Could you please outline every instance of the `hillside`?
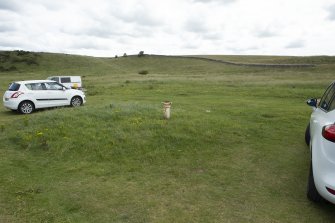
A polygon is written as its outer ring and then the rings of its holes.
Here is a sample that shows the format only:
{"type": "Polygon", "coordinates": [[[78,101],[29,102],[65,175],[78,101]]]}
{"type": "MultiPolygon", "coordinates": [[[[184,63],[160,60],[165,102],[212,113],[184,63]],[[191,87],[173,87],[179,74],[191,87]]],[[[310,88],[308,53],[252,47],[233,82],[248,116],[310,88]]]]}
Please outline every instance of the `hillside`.
{"type": "Polygon", "coordinates": [[[62,108],[42,110],[29,115],[20,115],[0,107],[0,222],[333,222],[335,215],[334,206],[326,203],[314,205],[307,200],[305,194],[309,164],[309,153],[304,141],[304,133],[311,109],[305,105],[305,100],[312,97],[319,97],[334,78],[335,57],[270,57],[248,56],[201,56],[241,63],[268,63],[275,64],[314,63],[316,67],[298,68],[273,68],[237,66],[190,58],[151,56],[137,57],[102,58],[48,53],[32,53],[2,52],[1,57],[0,88],[3,93],[11,81],[27,79],[42,79],[55,74],[81,75],[87,92],[87,104],[79,108],[62,108]],[[161,101],[172,100],[172,118],[168,121],[163,119],[161,101]],[[147,70],[147,75],[138,73],[147,70]]]}

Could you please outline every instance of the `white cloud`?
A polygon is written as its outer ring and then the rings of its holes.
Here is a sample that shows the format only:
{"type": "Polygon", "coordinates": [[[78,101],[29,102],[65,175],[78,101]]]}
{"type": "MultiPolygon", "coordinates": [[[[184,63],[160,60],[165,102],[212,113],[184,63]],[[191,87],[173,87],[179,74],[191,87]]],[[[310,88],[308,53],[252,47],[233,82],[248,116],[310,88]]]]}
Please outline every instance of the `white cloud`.
{"type": "Polygon", "coordinates": [[[14,11],[18,9],[18,6],[15,1],[12,1],[0,0],[0,10],[3,10],[14,11]]]}
{"type": "Polygon", "coordinates": [[[208,32],[209,31],[209,27],[207,27],[204,21],[199,17],[200,18],[192,18],[187,21],[185,25],[185,29],[188,31],[196,33],[204,33],[204,34],[208,32]]]}
{"type": "Polygon", "coordinates": [[[108,56],[138,53],[141,49],[148,53],[167,54],[261,54],[290,55],[335,54],[335,49],[332,38],[335,34],[335,6],[331,0],[284,0],[280,1],[272,0],[182,0],[159,1],[149,0],[55,0],[27,0],[23,1],[15,0],[0,0],[0,50],[19,49],[38,51],[60,52],[101,56],[108,56]]]}
{"type": "Polygon", "coordinates": [[[329,13],[328,17],[330,20],[334,20],[335,22],[335,4],[332,4],[334,5],[329,5],[331,6],[327,7],[327,9],[329,13]]]}
{"type": "Polygon", "coordinates": [[[216,2],[219,3],[231,3],[237,0],[193,0],[193,2],[208,3],[216,2]]]}
{"type": "Polygon", "coordinates": [[[304,41],[302,40],[297,40],[293,41],[286,45],[286,48],[290,49],[294,48],[292,49],[297,48],[301,48],[305,46],[304,41]]]}
{"type": "Polygon", "coordinates": [[[267,38],[274,37],[279,35],[279,33],[278,29],[275,29],[272,25],[271,27],[259,28],[257,28],[254,32],[257,37],[263,38],[267,38]]]}

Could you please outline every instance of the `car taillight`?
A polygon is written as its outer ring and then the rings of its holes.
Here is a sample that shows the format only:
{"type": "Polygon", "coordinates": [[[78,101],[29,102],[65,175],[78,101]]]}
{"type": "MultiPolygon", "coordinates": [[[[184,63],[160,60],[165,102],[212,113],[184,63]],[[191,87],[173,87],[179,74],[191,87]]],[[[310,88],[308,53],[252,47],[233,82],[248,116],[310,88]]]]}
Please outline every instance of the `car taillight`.
{"type": "Polygon", "coordinates": [[[335,142],[335,124],[329,124],[331,125],[324,126],[322,132],[323,137],[328,140],[334,142],[335,142]]]}
{"type": "Polygon", "coordinates": [[[335,190],[330,188],[326,187],[327,191],[332,194],[335,195],[335,190]]]}
{"type": "Polygon", "coordinates": [[[11,95],[11,98],[17,98],[21,95],[25,93],[18,91],[14,93],[11,95]]]}

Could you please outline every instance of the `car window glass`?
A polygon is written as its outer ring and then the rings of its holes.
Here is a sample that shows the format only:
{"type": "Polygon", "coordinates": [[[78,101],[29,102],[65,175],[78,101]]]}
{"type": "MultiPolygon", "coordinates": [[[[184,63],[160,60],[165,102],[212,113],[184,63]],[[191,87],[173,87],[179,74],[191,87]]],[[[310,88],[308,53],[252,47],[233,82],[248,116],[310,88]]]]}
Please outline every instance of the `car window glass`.
{"type": "Polygon", "coordinates": [[[330,104],[328,111],[331,111],[335,109],[335,102],[334,97],[330,104]]]}
{"type": "Polygon", "coordinates": [[[63,88],[62,86],[55,82],[46,82],[48,83],[44,83],[47,90],[62,90],[63,88]]]}
{"type": "Polygon", "coordinates": [[[11,83],[8,89],[10,91],[18,91],[20,87],[20,84],[16,83],[11,83]]]}
{"type": "Polygon", "coordinates": [[[59,82],[59,77],[52,77],[51,80],[53,80],[57,82],[59,82]]]}
{"type": "Polygon", "coordinates": [[[31,84],[25,84],[25,85],[29,90],[33,90],[31,84]]]}
{"type": "Polygon", "coordinates": [[[332,97],[330,102],[329,105],[328,111],[331,111],[335,109],[335,97],[333,94],[333,97],[332,97]]]}
{"type": "Polygon", "coordinates": [[[335,91],[334,85],[330,85],[332,86],[327,90],[326,94],[325,94],[320,102],[320,107],[324,110],[328,111],[335,91]]]}
{"type": "Polygon", "coordinates": [[[330,90],[332,86],[331,84],[330,87],[329,85],[325,92],[322,96],[320,101],[318,105],[320,108],[321,106],[319,105],[323,104],[324,101],[326,96],[330,90]]]}
{"type": "Polygon", "coordinates": [[[30,84],[26,84],[26,87],[30,90],[44,90],[42,84],[43,83],[32,83],[30,84]]]}

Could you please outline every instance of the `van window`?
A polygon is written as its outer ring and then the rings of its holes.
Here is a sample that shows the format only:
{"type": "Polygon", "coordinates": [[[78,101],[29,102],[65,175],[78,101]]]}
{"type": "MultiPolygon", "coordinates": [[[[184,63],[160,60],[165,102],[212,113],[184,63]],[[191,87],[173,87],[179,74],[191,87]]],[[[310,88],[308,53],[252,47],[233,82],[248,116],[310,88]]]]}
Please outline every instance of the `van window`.
{"type": "Polygon", "coordinates": [[[62,77],[61,79],[61,83],[71,83],[71,78],[69,77],[62,77]]]}

